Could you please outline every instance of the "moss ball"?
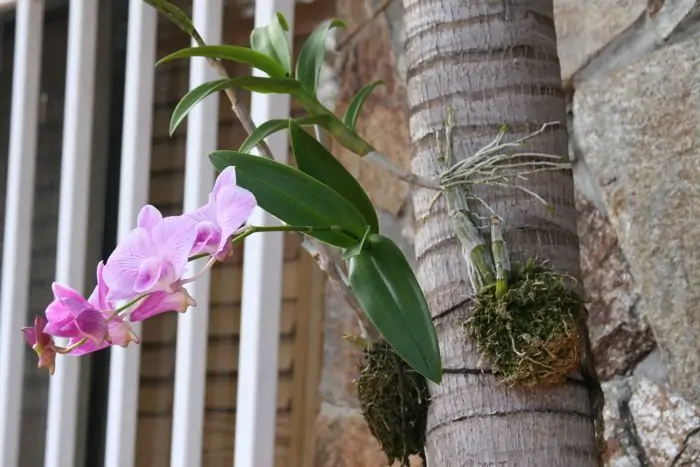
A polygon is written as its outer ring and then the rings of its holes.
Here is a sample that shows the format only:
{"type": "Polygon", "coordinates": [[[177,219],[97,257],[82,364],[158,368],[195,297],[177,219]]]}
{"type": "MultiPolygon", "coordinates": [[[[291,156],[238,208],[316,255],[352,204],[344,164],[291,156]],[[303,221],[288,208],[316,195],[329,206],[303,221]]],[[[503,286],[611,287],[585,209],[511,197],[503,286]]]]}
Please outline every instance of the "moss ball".
{"type": "Polygon", "coordinates": [[[372,344],[365,352],[357,384],[358,396],[363,414],[373,435],[380,443],[390,464],[399,459],[405,467],[409,465],[409,456],[416,455],[423,457],[426,432],[427,413],[429,402],[429,393],[426,379],[406,364],[385,341],[380,341],[372,344]]]}
{"type": "Polygon", "coordinates": [[[577,325],[584,301],[565,281],[566,276],[556,273],[544,265],[530,259],[525,265],[515,268],[509,280],[509,290],[502,296],[497,298],[495,284],[485,286],[478,292],[474,309],[466,324],[481,356],[489,361],[493,371],[504,384],[530,386],[562,383],[568,374],[578,366],[580,353],[580,338],[577,325]]]}

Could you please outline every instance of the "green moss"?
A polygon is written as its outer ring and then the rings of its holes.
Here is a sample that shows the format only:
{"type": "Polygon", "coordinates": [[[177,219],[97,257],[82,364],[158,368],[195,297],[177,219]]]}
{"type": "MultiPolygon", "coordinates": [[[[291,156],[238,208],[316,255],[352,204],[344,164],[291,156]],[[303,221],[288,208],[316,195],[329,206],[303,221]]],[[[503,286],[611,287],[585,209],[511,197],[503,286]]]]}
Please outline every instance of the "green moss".
{"type": "Polygon", "coordinates": [[[503,383],[511,385],[518,384],[528,386],[560,383],[578,365],[580,349],[577,321],[584,303],[580,296],[565,283],[565,277],[530,259],[524,266],[517,267],[511,274],[509,290],[500,298],[496,298],[496,285],[492,284],[482,288],[477,295],[476,304],[466,324],[481,356],[489,361],[494,372],[503,383]]]}
{"type": "Polygon", "coordinates": [[[374,437],[378,439],[391,464],[395,459],[401,461],[404,466],[409,466],[409,456],[416,455],[423,457],[429,397],[427,381],[424,377],[410,368],[385,341],[375,343],[366,351],[357,383],[358,396],[363,414],[374,437]]]}

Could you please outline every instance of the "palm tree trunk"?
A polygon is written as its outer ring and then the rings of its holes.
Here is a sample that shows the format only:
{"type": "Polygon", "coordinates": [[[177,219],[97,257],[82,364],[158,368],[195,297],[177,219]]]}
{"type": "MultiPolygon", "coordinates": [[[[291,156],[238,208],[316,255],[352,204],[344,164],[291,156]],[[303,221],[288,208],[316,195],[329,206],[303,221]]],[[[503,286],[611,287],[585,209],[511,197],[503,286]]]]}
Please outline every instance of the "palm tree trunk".
{"type": "MultiPolygon", "coordinates": [[[[438,172],[436,133],[443,129],[449,108],[455,111],[454,154],[457,159],[476,152],[494,138],[502,124],[508,124],[510,138],[523,137],[550,121],[565,122],[565,101],[561,83],[551,0],[403,0],[405,12],[407,81],[414,173],[434,177],[438,172]]],[[[444,200],[433,206],[428,217],[418,222],[415,241],[419,279],[429,301],[440,340],[445,374],[442,385],[431,387],[433,398],[428,419],[427,456],[429,466],[503,465],[514,466],[598,466],[591,392],[581,376],[573,375],[565,384],[548,388],[522,389],[501,387],[490,373],[479,370],[479,356],[460,325],[469,314],[471,293],[465,263],[452,230],[444,200]]],[[[508,224],[506,237],[513,262],[532,257],[549,260],[554,269],[579,278],[579,252],[572,176],[569,170],[530,175],[523,185],[539,194],[554,207],[553,211],[522,191],[497,187],[480,188],[478,193],[508,224]]],[[[531,141],[528,150],[565,156],[568,152],[567,130],[562,126],[553,128],[531,141]]],[[[417,219],[426,212],[435,193],[417,187],[412,194],[417,219]]]]}

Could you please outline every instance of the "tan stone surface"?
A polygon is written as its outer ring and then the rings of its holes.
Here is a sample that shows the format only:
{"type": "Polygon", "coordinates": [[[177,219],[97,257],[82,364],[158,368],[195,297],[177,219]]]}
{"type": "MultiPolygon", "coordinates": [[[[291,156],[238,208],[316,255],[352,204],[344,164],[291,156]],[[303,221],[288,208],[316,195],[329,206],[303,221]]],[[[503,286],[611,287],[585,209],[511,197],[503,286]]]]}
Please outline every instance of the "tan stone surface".
{"type": "MultiPolygon", "coordinates": [[[[370,22],[372,13],[363,0],[340,0],[337,16],[348,22],[347,33],[353,33],[360,25],[367,24],[347,44],[340,54],[338,69],[340,82],[336,113],[341,116],[354,95],[366,85],[377,80],[383,80],[387,85],[376,88],[364,106],[356,127],[357,131],[380,152],[405,168],[409,168],[410,152],[405,89],[396,71],[396,63],[387,22],[382,15],[370,22]]],[[[334,153],[367,191],[375,206],[393,214],[397,213],[408,195],[408,187],[383,170],[376,168],[338,145],[334,143],[334,153]]]]}
{"type": "Polygon", "coordinates": [[[645,14],[648,0],[554,0],[554,11],[558,43],[558,48],[562,71],[562,77],[566,81],[592,56],[631,25],[640,15],[645,14]]]}
{"type": "Polygon", "coordinates": [[[652,465],[673,465],[674,459],[686,450],[688,438],[700,430],[700,409],[674,394],[670,392],[668,388],[646,379],[639,379],[629,403],[629,407],[636,426],[636,431],[646,453],[647,458],[652,465]]]}
{"type": "MultiPolygon", "coordinates": [[[[333,409],[323,410],[316,422],[316,437],[314,445],[315,456],[314,467],[377,467],[388,466],[387,460],[378,442],[371,434],[361,414],[356,411],[340,411],[335,414],[333,409]]],[[[421,460],[417,458],[411,460],[411,467],[418,467],[422,465],[421,460]]],[[[395,462],[393,466],[398,467],[401,463],[395,462]]]]}
{"type": "Polygon", "coordinates": [[[700,41],[693,39],[673,45],[652,54],[642,61],[604,77],[588,81],[578,89],[574,98],[574,129],[587,164],[598,180],[609,216],[640,293],[640,309],[652,327],[657,343],[668,357],[670,382],[675,390],[692,403],[700,404],[700,388],[697,376],[700,372],[700,353],[696,344],[700,341],[700,228],[697,220],[700,216],[700,161],[697,150],[700,139],[698,128],[700,41]]]}
{"type": "Polygon", "coordinates": [[[649,326],[638,309],[639,295],[627,263],[622,253],[614,230],[605,216],[589,201],[577,192],[576,202],[578,214],[578,230],[581,247],[581,273],[586,294],[590,301],[588,305],[588,324],[598,375],[604,381],[616,374],[624,374],[642,357],[651,351],[655,343],[649,326]]]}
{"type": "Polygon", "coordinates": [[[355,315],[343,300],[333,289],[331,285],[326,283],[326,309],[324,327],[324,359],[319,389],[321,401],[340,407],[359,408],[355,386],[353,381],[359,376],[359,365],[363,350],[343,339],[343,335],[359,335],[359,329],[355,315]]]}

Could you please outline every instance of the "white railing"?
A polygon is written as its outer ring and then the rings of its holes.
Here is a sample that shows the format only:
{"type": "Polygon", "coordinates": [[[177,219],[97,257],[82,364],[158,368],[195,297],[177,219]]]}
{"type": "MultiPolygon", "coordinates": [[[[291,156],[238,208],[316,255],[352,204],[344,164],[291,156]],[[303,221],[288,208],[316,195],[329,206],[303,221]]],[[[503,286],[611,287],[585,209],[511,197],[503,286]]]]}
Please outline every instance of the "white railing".
{"type": "MultiPolygon", "coordinates": [[[[126,236],[136,225],[138,213],[148,201],[149,190],[153,104],[157,30],[157,13],[141,0],[130,0],[128,22],[121,162],[117,235],[118,241],[126,236]]],[[[133,467],[135,459],[140,363],[141,348],[137,345],[130,345],[126,348],[115,347],[111,349],[105,456],[105,467],[133,467]]],[[[140,334],[142,327],[140,323],[133,323],[132,328],[135,333],[140,334]]]]}
{"type": "MultiPolygon", "coordinates": [[[[249,236],[245,241],[243,268],[243,291],[241,305],[241,328],[238,381],[243,382],[238,388],[236,422],[235,467],[273,466],[275,447],[275,423],[278,376],[277,370],[282,289],[283,236],[281,232],[270,234],[249,236]]],[[[288,118],[290,111],[290,97],[283,94],[253,94],[251,104],[252,118],[256,124],[275,118],[288,118]]],[[[279,11],[288,19],[290,29],[288,37],[293,38],[294,0],[257,0],[255,7],[255,27],[268,25],[279,11]]],[[[289,142],[286,133],[273,134],[267,141],[273,154],[278,161],[287,163],[289,142]]],[[[273,225],[277,221],[257,207],[249,221],[253,225],[273,225]]],[[[255,75],[263,75],[259,70],[254,70],[255,75]]]]}
{"type": "Polygon", "coordinates": [[[2,270],[2,283],[0,294],[0,465],[14,467],[18,464],[23,382],[23,375],[26,347],[19,329],[26,324],[30,275],[31,235],[33,209],[37,138],[44,7],[43,1],[20,1],[16,10],[16,33],[13,71],[9,145],[2,270]]]}
{"type": "MultiPolygon", "coordinates": [[[[27,324],[32,210],[34,193],[44,10],[44,0],[0,0],[0,10],[16,8],[16,26],[7,189],[5,217],[0,308],[0,466],[18,467],[24,368],[26,347],[19,329],[27,324]]],[[[268,234],[245,239],[243,287],[236,426],[235,467],[273,467],[274,461],[279,315],[282,296],[283,234],[268,234]]],[[[85,270],[88,239],[88,207],[93,133],[92,128],[95,87],[98,6],[97,0],[69,0],[69,30],[56,267],[56,279],[86,293],[93,288],[94,269],[85,270]]],[[[141,0],[130,0],[129,9],[117,238],[122,238],[135,227],[138,211],[148,201],[158,14],[141,0]]],[[[210,280],[206,276],[190,287],[198,307],[178,317],[178,329],[171,451],[171,467],[198,467],[202,463],[210,280]]],[[[135,462],[140,360],[140,347],[132,344],[126,349],[114,347],[111,354],[105,457],[105,467],[133,467],[135,462]]],[[[50,381],[44,467],[60,467],[81,465],[75,454],[78,437],[78,389],[80,362],[76,357],[58,357],[55,374],[50,381]]],[[[209,97],[188,116],[186,172],[184,208],[188,211],[205,203],[215,176],[205,154],[217,146],[218,97],[209,97]]],[[[208,42],[221,43],[224,0],[193,0],[194,21],[208,42]]],[[[252,117],[257,123],[272,118],[287,118],[291,107],[288,96],[255,94],[252,100],[252,117]]],[[[257,0],[255,11],[255,25],[267,25],[278,11],[283,12],[293,26],[294,0],[257,0]]],[[[202,58],[190,60],[190,88],[215,77],[202,58]]],[[[279,161],[287,162],[288,141],[286,135],[279,134],[267,141],[279,161]]],[[[257,225],[271,225],[275,220],[258,208],[249,221],[257,225]]],[[[134,331],[140,333],[141,325],[133,324],[134,331]]]]}
{"type": "MultiPolygon", "coordinates": [[[[188,287],[198,305],[195,310],[178,316],[178,324],[171,450],[171,467],[197,467],[201,464],[203,441],[210,285],[210,272],[188,287]]],[[[217,148],[218,125],[212,123],[217,121],[219,113],[219,95],[207,99],[194,108],[188,117],[185,175],[184,210],[193,210],[206,203],[214,181],[214,171],[206,155],[217,148]]],[[[223,0],[193,0],[193,21],[207,43],[220,44],[222,38],[223,0]]],[[[190,69],[190,89],[217,77],[204,58],[191,58],[190,69]]],[[[193,275],[204,260],[190,263],[189,275],[193,275]]]]}
{"type": "MultiPolygon", "coordinates": [[[[98,4],[93,0],[73,0],[70,4],[66,70],[66,90],[65,95],[57,244],[56,253],[56,281],[70,286],[77,290],[86,290],[86,266],[89,222],[88,213],[91,162],[97,45],[98,4]]],[[[56,356],[56,373],[50,380],[44,467],[72,466],[76,464],[76,443],[66,443],[64,439],[76,439],[78,431],[78,401],[81,361],[75,357],[56,356]]],[[[67,345],[67,338],[58,344],[67,345]]]]}

